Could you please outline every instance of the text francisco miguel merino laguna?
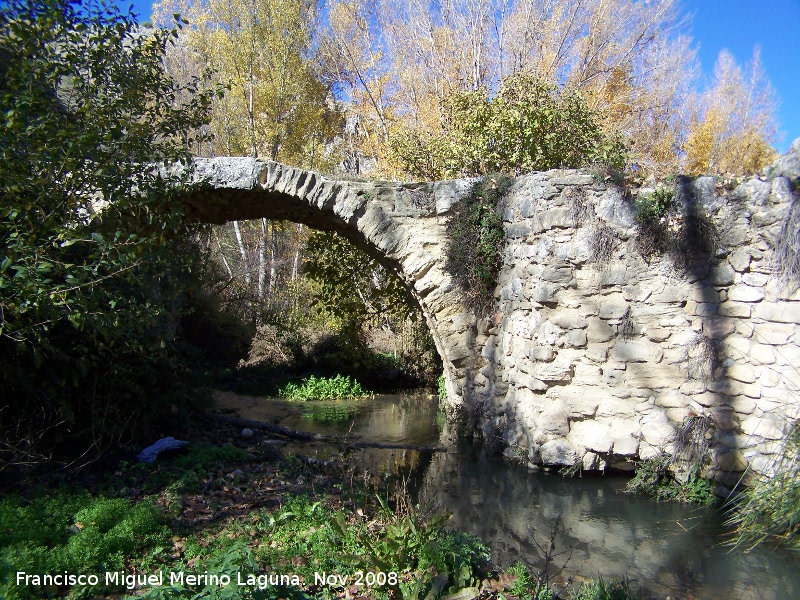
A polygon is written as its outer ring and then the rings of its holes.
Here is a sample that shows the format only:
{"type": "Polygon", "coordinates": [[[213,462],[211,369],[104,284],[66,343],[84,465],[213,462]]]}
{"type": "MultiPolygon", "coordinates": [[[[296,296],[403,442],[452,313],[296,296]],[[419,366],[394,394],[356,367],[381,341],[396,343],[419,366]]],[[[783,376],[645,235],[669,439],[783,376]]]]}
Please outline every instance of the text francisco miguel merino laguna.
{"type": "MultiPolygon", "coordinates": [[[[102,575],[92,574],[76,574],[67,572],[51,574],[30,574],[23,571],[16,571],[16,586],[89,586],[104,585],[108,587],[124,587],[131,590],[147,586],[204,586],[208,585],[225,587],[233,583],[240,586],[250,586],[264,589],[269,585],[300,586],[299,575],[257,574],[247,574],[237,572],[233,578],[229,575],[205,572],[201,573],[188,573],[181,571],[159,571],[151,574],[139,573],[127,573],[123,571],[106,572],[102,575]]],[[[331,576],[325,573],[319,574],[315,573],[315,580],[321,580],[327,584],[331,576]]]]}

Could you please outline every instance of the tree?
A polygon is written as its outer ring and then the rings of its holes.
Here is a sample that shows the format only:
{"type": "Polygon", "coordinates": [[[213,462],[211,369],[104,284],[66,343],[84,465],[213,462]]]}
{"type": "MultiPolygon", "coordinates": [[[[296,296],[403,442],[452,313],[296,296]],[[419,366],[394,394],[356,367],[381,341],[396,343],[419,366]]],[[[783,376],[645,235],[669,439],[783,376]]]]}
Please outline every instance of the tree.
{"type": "Polygon", "coordinates": [[[313,59],[316,3],[297,0],[206,0],[199,2],[165,0],[154,7],[156,22],[163,24],[174,13],[180,13],[192,24],[183,30],[181,42],[211,71],[208,76],[213,81],[229,87],[231,92],[214,102],[211,125],[217,139],[213,152],[228,155],[262,156],[286,163],[314,169],[325,165],[325,146],[337,129],[339,116],[322,76],[313,59]]]}
{"type": "Polygon", "coordinates": [[[0,112],[5,122],[0,134],[0,310],[0,352],[5,366],[0,381],[0,450],[10,458],[8,464],[33,456],[36,438],[60,423],[88,436],[98,446],[120,441],[158,412],[155,401],[136,397],[144,380],[166,377],[174,387],[176,370],[166,353],[176,335],[175,300],[191,262],[168,256],[170,248],[185,242],[189,230],[176,196],[179,179],[154,165],[188,160],[187,148],[198,142],[185,133],[203,128],[211,95],[194,93],[195,81],[184,90],[163,72],[162,57],[174,32],[138,29],[133,16],[120,14],[114,7],[61,0],[11,0],[0,9],[0,112]],[[175,101],[185,90],[190,99],[176,106],[175,101]]]}
{"type": "Polygon", "coordinates": [[[776,139],[775,111],[777,103],[774,92],[765,75],[760,59],[760,52],[757,47],[750,62],[743,71],[729,52],[722,50],[715,65],[713,83],[702,99],[685,145],[686,159],[686,172],[694,175],[714,172],[719,173],[754,174],[775,160],[776,154],[771,145],[776,139]]]}

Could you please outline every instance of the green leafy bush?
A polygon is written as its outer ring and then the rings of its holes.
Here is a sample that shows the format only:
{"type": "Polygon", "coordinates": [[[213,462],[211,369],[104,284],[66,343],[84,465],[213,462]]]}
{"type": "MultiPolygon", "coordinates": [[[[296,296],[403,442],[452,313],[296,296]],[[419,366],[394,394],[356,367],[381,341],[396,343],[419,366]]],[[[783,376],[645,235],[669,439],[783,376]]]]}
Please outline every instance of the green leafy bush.
{"type": "Polygon", "coordinates": [[[523,71],[506,78],[493,98],[484,90],[455,92],[444,101],[441,108],[441,130],[433,133],[409,129],[397,132],[390,140],[391,156],[409,176],[435,180],[453,177],[474,176],[499,171],[516,174],[529,171],[541,171],[556,168],[576,168],[592,164],[602,164],[617,170],[623,170],[627,160],[626,148],[620,136],[607,134],[600,126],[598,113],[590,108],[579,92],[561,90],[555,85],[523,71]]]}
{"type": "Polygon", "coordinates": [[[163,57],[171,32],[159,30],[140,31],[133,15],[122,15],[112,5],[54,0],[9,0],[0,7],[0,167],[0,358],[4,366],[0,389],[6,407],[0,413],[0,469],[18,464],[21,468],[50,459],[41,442],[54,443],[67,436],[101,449],[131,440],[169,413],[170,400],[178,405],[184,399],[177,381],[188,374],[189,364],[175,361],[177,310],[182,289],[192,278],[190,272],[195,260],[178,193],[187,178],[154,168],[153,162],[188,162],[192,135],[206,120],[211,94],[197,93],[197,85],[180,86],[164,72],[163,57]]]}
{"type": "Polygon", "coordinates": [[[338,375],[332,378],[312,376],[302,380],[299,384],[291,382],[279,389],[278,395],[289,399],[306,401],[356,399],[368,396],[369,392],[363,389],[358,381],[354,380],[347,376],[338,375]]]}
{"type": "Polygon", "coordinates": [[[486,312],[491,306],[499,272],[502,264],[505,235],[502,221],[503,199],[513,183],[513,178],[495,172],[474,183],[469,194],[453,206],[452,215],[447,224],[448,243],[446,268],[466,295],[471,306],[479,312],[486,312]]]}

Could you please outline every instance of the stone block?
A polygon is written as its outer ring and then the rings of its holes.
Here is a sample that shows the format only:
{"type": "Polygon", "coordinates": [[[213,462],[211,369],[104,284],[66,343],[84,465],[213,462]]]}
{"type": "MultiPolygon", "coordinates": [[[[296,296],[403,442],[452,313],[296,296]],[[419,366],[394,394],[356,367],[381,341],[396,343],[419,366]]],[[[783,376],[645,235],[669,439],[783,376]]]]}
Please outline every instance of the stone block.
{"type": "Polygon", "coordinates": [[[747,467],[747,462],[745,459],[741,450],[735,449],[724,453],[718,453],[715,458],[715,465],[717,469],[727,472],[743,472],[747,467]]]}
{"type": "Polygon", "coordinates": [[[603,319],[618,319],[623,317],[628,310],[628,304],[624,299],[622,294],[613,294],[606,297],[600,301],[600,309],[599,316],[603,319]]]}
{"type": "Polygon", "coordinates": [[[740,272],[744,272],[749,267],[751,259],[751,254],[746,248],[739,248],[732,252],[728,257],[728,261],[735,271],[740,272]]]}
{"type": "Polygon", "coordinates": [[[587,343],[587,335],[585,331],[577,329],[569,331],[566,335],[565,338],[566,345],[571,347],[580,348],[585,347],[587,343]]]}
{"type": "Polygon", "coordinates": [[[589,343],[587,346],[586,357],[591,360],[597,363],[604,363],[607,359],[609,349],[610,345],[601,343],[589,343]]]}
{"type": "Polygon", "coordinates": [[[763,386],[771,388],[776,386],[781,383],[782,378],[782,374],[777,370],[768,368],[763,368],[760,375],[759,379],[759,383],[763,386]]]}
{"type": "Polygon", "coordinates": [[[728,378],[736,380],[745,383],[753,383],[756,379],[755,371],[752,365],[739,363],[730,366],[726,369],[725,374],[728,378]]]}
{"type": "Polygon", "coordinates": [[[688,299],[699,303],[719,303],[720,299],[719,293],[712,287],[705,285],[696,285],[691,287],[687,296],[688,299]]]}
{"type": "Polygon", "coordinates": [[[753,316],[768,321],[793,324],[800,323],[800,302],[784,302],[762,302],[755,306],[753,316]]]}
{"type": "Polygon", "coordinates": [[[600,399],[597,411],[597,416],[614,417],[634,417],[635,413],[634,404],[630,400],[617,398],[611,396],[607,396],[600,399]]]}
{"type": "Polygon", "coordinates": [[[561,439],[557,439],[546,442],[540,447],[540,456],[543,464],[557,466],[572,466],[577,459],[577,453],[571,444],[565,440],[561,439]]]}
{"type": "Polygon", "coordinates": [[[527,222],[519,222],[508,225],[505,230],[505,236],[512,239],[515,238],[523,238],[528,236],[532,233],[532,229],[531,225],[527,222]]]}
{"type": "Polygon", "coordinates": [[[765,365],[770,365],[776,363],[776,356],[774,348],[772,346],[763,344],[753,344],[750,350],[750,356],[752,360],[758,364],[765,365]]]}
{"type": "Polygon", "coordinates": [[[794,328],[787,324],[763,323],[758,323],[753,326],[754,336],[756,341],[763,344],[768,344],[774,346],[787,344],[794,333],[794,328]]]}
{"type": "Polygon", "coordinates": [[[711,339],[720,339],[725,337],[732,333],[735,329],[735,323],[733,319],[724,317],[704,319],[702,327],[704,334],[711,339]]]}
{"type": "Polygon", "coordinates": [[[754,287],[764,287],[769,280],[770,279],[769,275],[762,273],[746,273],[742,276],[742,280],[746,285],[754,287]]]}
{"type": "Polygon", "coordinates": [[[549,386],[544,382],[529,375],[523,374],[520,373],[513,377],[513,381],[519,387],[527,388],[528,390],[537,391],[546,391],[549,386]]]}
{"type": "Polygon", "coordinates": [[[725,378],[708,383],[708,387],[710,391],[731,396],[747,396],[753,398],[761,398],[761,388],[760,384],[751,384],[743,383],[734,379],[725,377],[725,378]]]}
{"type": "Polygon", "coordinates": [[[660,407],[667,408],[674,408],[686,406],[689,404],[689,396],[673,390],[669,390],[667,391],[662,391],[655,396],[655,404],[660,407]]]}
{"type": "Polygon", "coordinates": [[[569,415],[574,417],[585,418],[593,417],[595,415],[600,402],[600,396],[605,394],[600,388],[596,388],[580,386],[568,386],[563,388],[556,388],[559,397],[567,403],[569,415]]]}
{"type": "Polygon", "coordinates": [[[753,413],[757,407],[757,403],[754,399],[743,396],[735,396],[737,397],[728,398],[727,403],[735,412],[741,415],[749,415],[753,413]]]}
{"type": "Polygon", "coordinates": [[[671,437],[674,432],[674,425],[670,422],[665,413],[659,412],[642,418],[641,427],[641,437],[649,444],[658,448],[663,448],[665,442],[671,437]]]}
{"type": "Polygon", "coordinates": [[[570,212],[570,208],[560,207],[555,207],[537,213],[532,216],[532,226],[536,232],[544,232],[556,228],[565,228],[573,226],[570,212]]]}
{"type": "Polygon", "coordinates": [[[611,433],[611,429],[608,425],[592,420],[572,421],[570,431],[568,438],[574,447],[583,448],[599,453],[605,454],[610,452],[613,444],[613,439],[611,433]]]}
{"type": "Polygon", "coordinates": [[[786,423],[782,418],[770,414],[766,414],[759,416],[756,414],[752,414],[741,420],[741,430],[745,435],[754,436],[758,436],[765,439],[778,440],[783,439],[786,423]]]}
{"type": "Polygon", "coordinates": [[[638,339],[630,340],[626,340],[618,339],[612,349],[611,356],[612,359],[620,362],[648,362],[658,363],[663,357],[663,352],[658,345],[652,343],[647,340],[638,339]]]}
{"type": "Polygon", "coordinates": [[[763,289],[761,288],[744,285],[738,285],[728,289],[728,300],[740,302],[758,302],[764,299],[765,293],[763,289]]]}
{"type": "Polygon", "coordinates": [[[538,345],[528,342],[526,345],[526,355],[532,360],[539,362],[548,362],[552,361],[555,355],[553,348],[550,346],[544,346],[538,345]]]}
{"type": "Polygon", "coordinates": [[[573,375],[573,366],[568,362],[564,362],[557,359],[553,362],[549,363],[536,363],[533,367],[533,375],[539,380],[547,382],[566,382],[571,380],[573,375]]]}
{"type": "Polygon", "coordinates": [[[602,380],[602,372],[600,368],[595,365],[586,363],[578,363],[574,365],[574,375],[571,381],[571,385],[594,385],[602,380]]]}
{"type": "Polygon", "coordinates": [[[735,272],[731,266],[726,262],[723,263],[714,268],[711,273],[711,281],[714,286],[727,286],[734,283],[735,272]]]}
{"type": "Polygon", "coordinates": [[[573,271],[571,267],[567,266],[561,267],[546,267],[543,271],[541,277],[543,281],[554,283],[567,284],[573,279],[573,271]]]}
{"type": "Polygon", "coordinates": [[[556,325],[564,329],[580,329],[588,327],[588,321],[584,315],[577,309],[559,308],[549,318],[550,321],[556,325]]]}
{"type": "Polygon", "coordinates": [[[705,317],[713,316],[717,314],[718,309],[718,305],[714,303],[697,303],[694,314],[698,316],[705,317]]]}
{"type": "Polygon", "coordinates": [[[613,434],[613,445],[612,450],[613,454],[620,456],[628,456],[633,457],[637,456],[639,448],[639,437],[641,429],[637,421],[624,421],[619,423],[615,422],[612,428],[613,434]]]}
{"type": "Polygon", "coordinates": [[[667,340],[670,336],[672,332],[668,329],[655,326],[643,329],[643,332],[650,341],[657,342],[661,342],[667,340]]]}
{"type": "Polygon", "coordinates": [[[605,321],[599,318],[590,318],[588,321],[587,340],[591,343],[605,342],[613,338],[615,334],[614,329],[605,321]]]}
{"type": "Polygon", "coordinates": [[[629,363],[625,372],[625,381],[629,386],[656,390],[668,388],[676,389],[687,379],[686,370],[674,365],[662,364],[656,365],[645,363],[629,363]]]}
{"type": "Polygon", "coordinates": [[[720,304],[718,310],[718,314],[722,316],[742,318],[747,318],[751,317],[752,305],[748,303],[736,302],[729,300],[720,304]]]}

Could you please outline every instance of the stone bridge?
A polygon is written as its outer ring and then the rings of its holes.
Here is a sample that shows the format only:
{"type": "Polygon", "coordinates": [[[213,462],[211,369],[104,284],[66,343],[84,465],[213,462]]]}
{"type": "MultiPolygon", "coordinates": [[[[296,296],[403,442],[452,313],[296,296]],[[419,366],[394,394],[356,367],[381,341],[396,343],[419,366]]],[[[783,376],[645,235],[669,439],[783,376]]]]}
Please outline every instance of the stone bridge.
{"type": "Polygon", "coordinates": [[[727,192],[711,177],[680,181],[678,200],[684,215],[701,212],[719,233],[714,254],[699,265],[670,256],[650,257],[638,238],[633,204],[622,189],[590,173],[570,170],[531,174],[517,178],[505,202],[506,249],[492,313],[480,318],[466,307],[464,295],[446,271],[446,224],[452,206],[470,189],[470,180],[427,183],[333,180],[316,173],[250,158],[197,159],[193,177],[200,185],[184,198],[191,217],[210,223],[260,218],[295,221],[316,229],[337,232],[371,254],[402,280],[422,311],[444,363],[450,404],[461,406],[488,443],[499,442],[507,454],[530,464],[577,465],[586,469],[631,468],[631,462],[670,449],[670,435],[690,417],[705,417],[714,456],[708,474],[732,484],[748,466],[764,471],[789,426],[800,414],[797,391],[800,384],[800,291],[776,273],[775,252],[788,231],[800,228],[800,210],[793,191],[800,177],[800,140],[763,177],[751,179],[727,192]],[[597,252],[603,238],[607,252],[597,252]]]}

